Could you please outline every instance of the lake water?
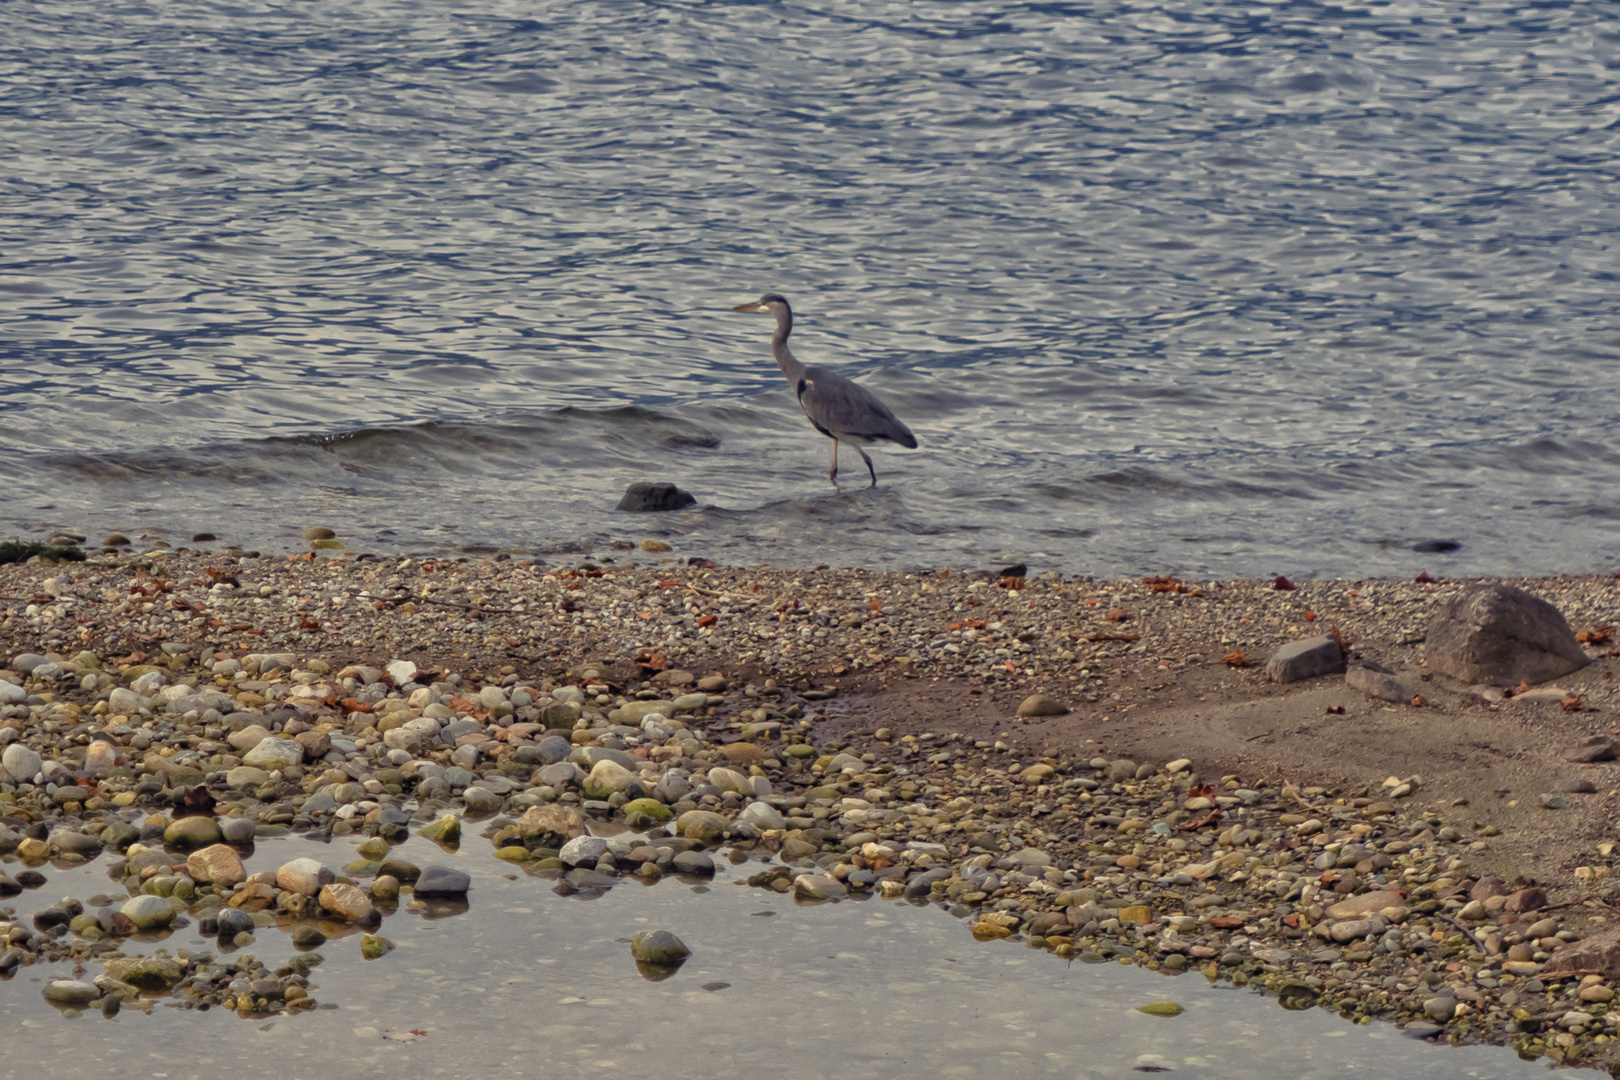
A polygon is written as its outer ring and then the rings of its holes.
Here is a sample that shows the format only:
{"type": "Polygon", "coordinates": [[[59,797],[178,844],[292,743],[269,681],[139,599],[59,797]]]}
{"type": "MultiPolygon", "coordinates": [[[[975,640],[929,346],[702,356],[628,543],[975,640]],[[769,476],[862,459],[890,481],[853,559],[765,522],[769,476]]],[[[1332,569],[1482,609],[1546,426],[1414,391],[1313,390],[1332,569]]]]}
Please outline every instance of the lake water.
{"type": "MultiPolygon", "coordinates": [[[[161,1003],[149,1012],[63,1014],[41,997],[48,979],[71,977],[69,965],[37,964],[0,983],[0,1071],[70,1080],[118,1077],[209,1080],[253,1060],[273,1061],[275,1075],[290,1080],[348,1077],[655,1076],[677,1080],[729,1080],[773,1075],[855,1080],[876,1076],[1123,1078],[1159,1071],[1206,1080],[1516,1080],[1547,1075],[1547,1065],[1521,1061],[1509,1048],[1436,1046],[1408,1038],[1391,1024],[1355,1026],[1321,1009],[1283,1014],[1275,1000],[1240,989],[1212,987],[1197,973],[1172,978],[1117,964],[1075,965],[1013,942],[977,943],[963,923],[937,908],[876,899],[811,905],[736,883],[760,864],[723,870],[709,887],[667,879],[650,888],[627,880],[594,900],[556,895],[551,882],[498,863],[478,839],[453,855],[415,837],[398,851],[420,865],[452,865],[475,878],[465,914],[430,920],[401,909],[378,930],[398,947],[375,962],[361,959],[358,935],[328,940],[310,977],[315,999],[331,1007],[288,1016],[245,1019],[223,1010],[183,1011],[161,1003]],[[639,976],[624,941],[641,929],[670,929],[694,952],[674,976],[652,983],[639,976]],[[1170,999],[1186,1009],[1176,1018],[1147,1017],[1134,1007],[1170,999]]],[[[112,887],[102,861],[66,871],[45,867],[48,883],[9,902],[25,915],[70,894],[83,901],[112,887]]],[[[356,857],[352,840],[325,845],[295,838],[260,842],[247,865],[254,872],[306,855],[338,868],[356,857]]],[[[245,950],[273,968],[295,954],[286,932],[265,927],[245,950]]],[[[159,948],[217,952],[217,940],[197,936],[195,922],[162,940],[125,949],[144,956],[159,948]]],[[[1570,1069],[1571,1077],[1607,1075],[1570,1069]]]]}
{"type": "Polygon", "coordinates": [[[630,2],[427,4],[398,0],[310,4],[12,0],[0,39],[0,485],[0,533],[119,531],[183,542],[199,530],[251,547],[297,548],[304,525],[329,525],[363,551],[582,551],[662,532],[685,554],[743,563],[927,566],[1020,559],[1070,572],[1347,575],[1596,570],[1620,559],[1620,336],[1615,319],[1620,30],[1602,5],[1510,0],[1398,0],[1345,6],[1304,2],[630,2]],[[920,451],[877,450],[880,487],[866,491],[851,453],[841,491],[825,478],[827,453],[769,358],[769,319],[728,312],[772,288],[796,303],[798,356],[860,378],[922,439],[920,451]],[[667,478],[697,495],[698,509],[653,520],[614,513],[624,486],[667,478]]]}

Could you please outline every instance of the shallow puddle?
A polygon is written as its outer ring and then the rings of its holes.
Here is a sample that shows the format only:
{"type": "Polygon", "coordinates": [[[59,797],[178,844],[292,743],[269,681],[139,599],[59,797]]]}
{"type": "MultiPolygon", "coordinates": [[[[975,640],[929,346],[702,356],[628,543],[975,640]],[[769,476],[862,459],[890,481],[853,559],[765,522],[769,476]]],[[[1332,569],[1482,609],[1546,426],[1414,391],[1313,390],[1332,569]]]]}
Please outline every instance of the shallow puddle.
{"type": "MultiPolygon", "coordinates": [[[[358,934],[328,940],[310,982],[323,1009],[247,1020],[225,1010],[183,1010],[165,1000],[149,1012],[63,1014],[42,998],[45,982],[72,975],[71,964],[37,964],[0,983],[0,1026],[8,1075],[48,1067],[52,1080],[97,1077],[211,1078],[248,1071],[287,1080],[382,1076],[476,1077],[649,1073],[670,1078],[1001,1076],[1119,1077],[1163,1071],[1191,1077],[1316,1078],[1507,1078],[1545,1075],[1547,1065],[1520,1061],[1509,1048],[1435,1046],[1406,1037],[1392,1025],[1355,1026],[1321,1010],[1286,1014],[1274,1000],[1241,989],[1212,987],[1197,973],[1172,978],[1121,965],[1072,965],[1014,942],[976,943],[963,923],[936,908],[876,899],[812,905],[734,882],[759,866],[726,867],[708,887],[669,879],[648,887],[629,879],[594,899],[556,895],[552,883],[497,862],[475,843],[454,855],[413,837],[398,853],[420,865],[441,864],[467,871],[475,882],[465,912],[435,919],[400,909],[378,930],[399,947],[376,961],[362,960],[358,934]],[[641,929],[671,929],[693,949],[692,959],[662,982],[642,978],[629,956],[627,939],[641,929]],[[1135,1012],[1137,1005],[1170,1000],[1184,1006],[1182,1016],[1161,1019],[1135,1012]]],[[[8,902],[23,917],[62,898],[121,892],[101,860],[65,871],[46,866],[47,883],[8,902]]],[[[261,842],[246,864],[252,873],[307,855],[337,869],[353,859],[354,840],[325,844],[292,838],[261,842]]],[[[156,943],[130,943],[127,953],[219,949],[192,923],[156,943]]],[[[295,954],[289,934],[266,927],[246,950],[274,968],[295,954]]]]}

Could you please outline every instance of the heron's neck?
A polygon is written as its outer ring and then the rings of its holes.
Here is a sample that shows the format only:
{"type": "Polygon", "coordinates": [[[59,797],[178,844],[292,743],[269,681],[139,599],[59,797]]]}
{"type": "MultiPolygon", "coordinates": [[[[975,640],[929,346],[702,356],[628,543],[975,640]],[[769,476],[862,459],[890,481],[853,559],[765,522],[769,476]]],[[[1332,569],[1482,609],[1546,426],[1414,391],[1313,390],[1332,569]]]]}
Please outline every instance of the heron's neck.
{"type": "Polygon", "coordinates": [[[780,335],[773,339],[773,352],[778,365],[790,382],[797,384],[804,370],[804,365],[795,358],[780,335]]]}
{"type": "Polygon", "coordinates": [[[791,383],[798,384],[805,367],[793,356],[786,342],[792,330],[792,312],[784,308],[776,312],[777,328],[772,340],[774,356],[784,374],[791,383]]]}

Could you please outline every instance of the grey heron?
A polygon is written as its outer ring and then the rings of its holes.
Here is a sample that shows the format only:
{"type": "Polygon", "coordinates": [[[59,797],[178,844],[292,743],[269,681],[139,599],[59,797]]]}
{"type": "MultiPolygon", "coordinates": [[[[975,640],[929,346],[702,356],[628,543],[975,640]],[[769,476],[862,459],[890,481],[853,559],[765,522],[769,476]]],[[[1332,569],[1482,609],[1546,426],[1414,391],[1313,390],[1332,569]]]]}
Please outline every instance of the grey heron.
{"type": "Polygon", "coordinates": [[[873,488],[876,484],[875,468],[860,444],[883,440],[914,449],[919,444],[911,431],[874,395],[844,376],[818,366],[805,366],[794,357],[787,344],[793,323],[792,311],[786,299],[779,294],[767,293],[757,301],[732,308],[737,312],[768,312],[776,318],[776,329],[772,339],[774,357],[795,391],[799,403],[813,426],[832,441],[832,461],[828,476],[836,482],[838,445],[842,442],[853,446],[867,466],[873,488]]]}

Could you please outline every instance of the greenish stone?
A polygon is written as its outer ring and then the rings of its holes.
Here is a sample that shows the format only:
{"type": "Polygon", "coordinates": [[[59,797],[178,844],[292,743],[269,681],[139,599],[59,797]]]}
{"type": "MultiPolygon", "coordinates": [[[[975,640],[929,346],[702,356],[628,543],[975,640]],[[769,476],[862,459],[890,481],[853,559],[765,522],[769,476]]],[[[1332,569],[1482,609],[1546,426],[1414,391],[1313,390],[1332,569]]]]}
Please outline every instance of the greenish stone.
{"type": "Polygon", "coordinates": [[[376,871],[378,876],[388,876],[403,884],[413,884],[420,875],[420,869],[413,863],[399,857],[392,857],[382,861],[376,871]]]}
{"type": "Polygon", "coordinates": [[[667,805],[652,798],[639,798],[626,803],[621,809],[626,816],[636,812],[659,822],[667,821],[673,817],[674,813],[667,805]]]}
{"type": "Polygon", "coordinates": [[[1153,1016],[1166,1017],[1173,1017],[1181,1015],[1184,1010],[1178,1003],[1166,1001],[1139,1006],[1135,1010],[1153,1016]]]}
{"type": "Polygon", "coordinates": [[[163,956],[110,959],[106,966],[107,974],[120,981],[144,990],[160,992],[167,991],[180,982],[185,976],[185,966],[173,958],[163,956]]]}
{"type": "Polygon", "coordinates": [[[380,838],[373,837],[360,844],[357,848],[357,853],[365,859],[372,860],[381,860],[387,857],[391,851],[391,845],[380,838]]]}
{"type": "Polygon", "coordinates": [[[461,819],[453,814],[446,814],[437,820],[419,829],[417,834],[446,847],[454,847],[458,845],[461,837],[461,819]]]}
{"type": "Polygon", "coordinates": [[[315,927],[305,924],[295,928],[292,935],[293,944],[297,947],[306,949],[317,948],[327,941],[325,934],[315,927]]]}
{"type": "Polygon", "coordinates": [[[221,843],[223,838],[219,825],[213,817],[196,815],[180,818],[171,822],[164,830],[164,844],[183,850],[194,850],[221,843]]]}
{"type": "Polygon", "coordinates": [[[631,955],[637,962],[661,966],[679,965],[691,955],[690,949],[674,934],[665,930],[643,931],[637,933],[631,938],[631,955]]]}
{"type": "Polygon", "coordinates": [[[392,941],[379,935],[368,934],[363,936],[361,943],[361,952],[364,959],[373,960],[380,958],[395,947],[392,941]]]}
{"type": "Polygon", "coordinates": [[[495,851],[495,858],[510,862],[524,862],[530,860],[531,854],[527,848],[521,845],[511,845],[501,847],[495,851]]]}

